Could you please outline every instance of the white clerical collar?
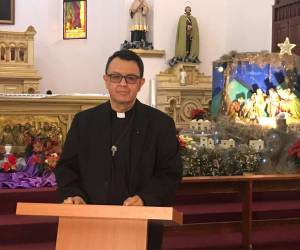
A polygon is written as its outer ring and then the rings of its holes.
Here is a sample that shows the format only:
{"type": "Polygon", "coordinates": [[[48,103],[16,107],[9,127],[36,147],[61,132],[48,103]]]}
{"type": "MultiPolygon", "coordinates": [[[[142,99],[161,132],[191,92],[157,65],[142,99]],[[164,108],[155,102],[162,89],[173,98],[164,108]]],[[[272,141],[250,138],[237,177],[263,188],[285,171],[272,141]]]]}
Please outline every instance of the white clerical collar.
{"type": "Polygon", "coordinates": [[[117,112],[117,118],[119,118],[124,119],[125,117],[125,113],[124,112],[122,113],[117,112]]]}

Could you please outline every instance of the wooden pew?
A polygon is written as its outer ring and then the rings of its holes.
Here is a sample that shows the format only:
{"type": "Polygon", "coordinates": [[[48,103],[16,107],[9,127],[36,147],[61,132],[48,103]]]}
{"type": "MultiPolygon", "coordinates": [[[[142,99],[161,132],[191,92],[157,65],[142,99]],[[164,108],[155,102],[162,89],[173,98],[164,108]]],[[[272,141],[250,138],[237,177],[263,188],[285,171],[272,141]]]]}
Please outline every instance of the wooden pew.
{"type": "Polygon", "coordinates": [[[247,250],[252,249],[252,232],[261,229],[268,229],[275,225],[296,224],[300,224],[300,218],[265,219],[261,220],[253,220],[253,193],[256,192],[283,191],[300,191],[300,174],[291,174],[289,175],[258,175],[236,176],[199,177],[185,177],[177,193],[178,196],[183,195],[195,195],[221,193],[239,193],[241,198],[242,206],[241,212],[242,216],[242,220],[240,222],[236,221],[220,222],[205,223],[185,224],[181,226],[174,226],[166,228],[166,234],[171,234],[180,232],[182,234],[186,234],[198,232],[201,233],[211,233],[223,231],[240,231],[242,234],[242,248],[247,250]]]}

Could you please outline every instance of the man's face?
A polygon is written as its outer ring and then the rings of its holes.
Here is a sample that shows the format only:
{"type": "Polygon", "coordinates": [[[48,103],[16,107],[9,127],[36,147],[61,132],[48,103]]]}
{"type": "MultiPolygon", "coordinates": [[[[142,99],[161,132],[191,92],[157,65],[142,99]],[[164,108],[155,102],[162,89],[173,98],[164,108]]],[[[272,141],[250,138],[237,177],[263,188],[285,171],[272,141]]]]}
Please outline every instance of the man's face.
{"type": "Polygon", "coordinates": [[[140,90],[145,81],[143,78],[139,78],[136,83],[132,84],[127,84],[124,78],[118,83],[112,82],[109,76],[111,74],[119,74],[123,76],[130,75],[136,76],[140,76],[140,72],[138,66],[135,61],[131,61],[123,60],[117,57],[113,59],[108,68],[107,74],[103,76],[105,83],[107,89],[110,95],[111,102],[117,105],[122,105],[126,104],[131,105],[135,101],[137,94],[140,90]]]}

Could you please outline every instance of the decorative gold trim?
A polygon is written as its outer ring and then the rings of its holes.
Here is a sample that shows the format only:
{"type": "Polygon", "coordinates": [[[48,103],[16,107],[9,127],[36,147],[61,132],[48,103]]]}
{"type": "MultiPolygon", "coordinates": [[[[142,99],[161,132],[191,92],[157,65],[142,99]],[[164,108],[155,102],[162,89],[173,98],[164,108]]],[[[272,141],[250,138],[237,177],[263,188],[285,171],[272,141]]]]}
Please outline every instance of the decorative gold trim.
{"type": "Polygon", "coordinates": [[[136,49],[129,49],[132,51],[139,55],[139,56],[144,57],[163,57],[165,54],[165,50],[152,50],[136,49]]]}

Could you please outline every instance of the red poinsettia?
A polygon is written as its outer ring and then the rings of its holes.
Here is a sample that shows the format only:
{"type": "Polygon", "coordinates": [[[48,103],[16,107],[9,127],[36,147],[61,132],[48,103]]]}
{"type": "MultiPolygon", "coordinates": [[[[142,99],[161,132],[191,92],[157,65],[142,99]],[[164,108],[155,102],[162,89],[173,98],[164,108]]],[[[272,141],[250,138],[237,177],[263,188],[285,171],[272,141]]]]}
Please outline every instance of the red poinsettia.
{"type": "Polygon", "coordinates": [[[190,115],[192,120],[194,119],[198,120],[200,119],[204,119],[207,113],[207,111],[203,109],[194,109],[192,110],[190,115]]]}
{"type": "Polygon", "coordinates": [[[10,154],[9,156],[8,154],[7,161],[12,165],[16,165],[16,161],[17,161],[16,157],[14,155],[10,154]]]}
{"type": "Polygon", "coordinates": [[[288,150],[289,157],[290,156],[294,156],[292,157],[300,158],[300,140],[296,141],[288,150]]]}
{"type": "Polygon", "coordinates": [[[7,156],[5,161],[2,164],[1,168],[6,172],[16,170],[16,164],[17,160],[15,156],[11,154],[7,156]]]}
{"type": "Polygon", "coordinates": [[[42,163],[42,157],[41,159],[40,155],[37,154],[33,154],[30,160],[31,163],[34,164],[38,164],[42,163]]]}

